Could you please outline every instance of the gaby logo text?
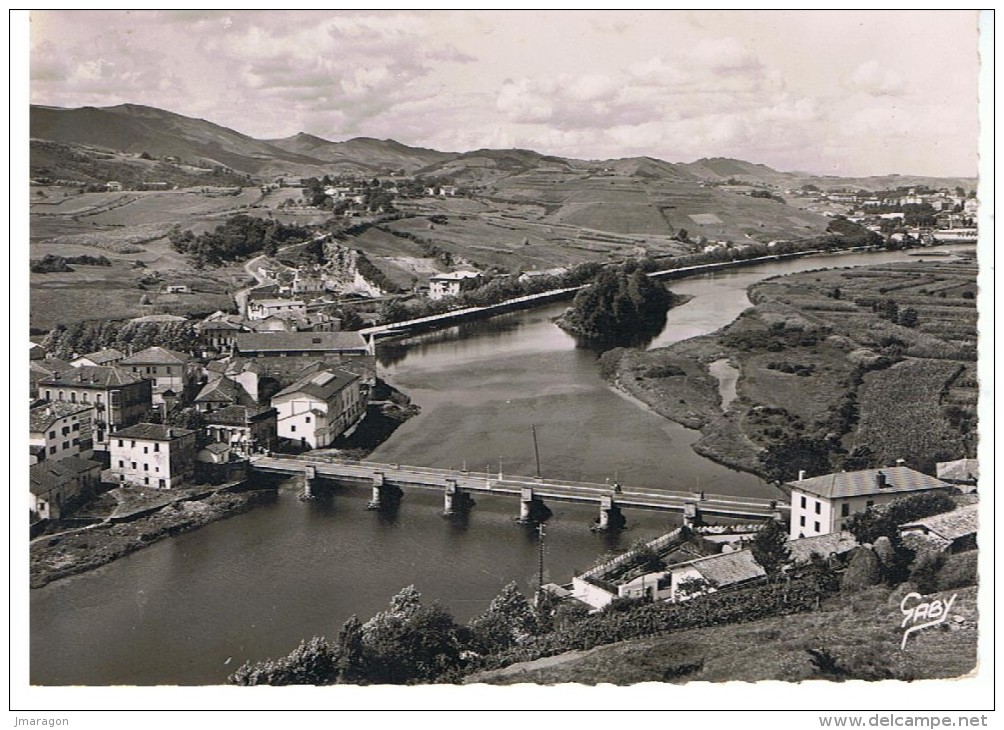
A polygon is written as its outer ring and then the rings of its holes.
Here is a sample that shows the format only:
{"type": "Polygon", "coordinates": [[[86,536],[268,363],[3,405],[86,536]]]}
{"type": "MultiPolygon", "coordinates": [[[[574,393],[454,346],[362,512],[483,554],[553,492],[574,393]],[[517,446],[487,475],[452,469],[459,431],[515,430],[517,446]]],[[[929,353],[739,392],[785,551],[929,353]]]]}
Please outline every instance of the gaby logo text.
{"type": "Polygon", "coordinates": [[[943,623],[947,618],[958,594],[954,594],[946,601],[936,599],[932,601],[924,601],[924,596],[918,593],[910,592],[902,599],[900,607],[904,617],[901,626],[904,630],[901,646],[901,650],[905,648],[908,637],[913,633],[929,627],[943,623]]]}

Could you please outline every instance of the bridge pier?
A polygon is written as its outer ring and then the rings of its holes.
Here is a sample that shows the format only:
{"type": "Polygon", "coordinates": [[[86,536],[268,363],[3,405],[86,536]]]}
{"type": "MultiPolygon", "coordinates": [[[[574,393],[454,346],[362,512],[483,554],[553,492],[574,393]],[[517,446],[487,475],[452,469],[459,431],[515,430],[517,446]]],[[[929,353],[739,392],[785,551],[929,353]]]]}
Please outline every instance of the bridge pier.
{"type": "Polygon", "coordinates": [[[372,479],[372,488],[371,499],[365,508],[368,510],[379,510],[383,505],[383,497],[384,475],[382,472],[374,472],[372,479]]]}
{"type": "Polygon", "coordinates": [[[522,488],[520,495],[520,510],[517,522],[521,524],[535,524],[545,521],[551,516],[552,512],[539,497],[535,496],[533,488],[522,488]]]}
{"type": "Polygon", "coordinates": [[[443,515],[448,517],[465,511],[475,503],[469,494],[458,487],[455,479],[447,479],[444,494],[444,508],[443,515]]]}
{"type": "Polygon", "coordinates": [[[701,513],[696,502],[690,501],[684,502],[683,523],[686,528],[692,528],[703,524],[701,513]]]}
{"type": "Polygon", "coordinates": [[[593,525],[591,529],[596,532],[606,532],[623,528],[626,522],[619,507],[614,502],[612,497],[608,496],[602,496],[600,502],[600,507],[598,520],[593,525]]]}
{"type": "Polygon", "coordinates": [[[304,484],[304,490],[299,497],[303,501],[308,501],[314,499],[313,488],[313,483],[316,476],[316,470],[314,466],[309,465],[304,468],[304,474],[303,478],[304,484]]]}

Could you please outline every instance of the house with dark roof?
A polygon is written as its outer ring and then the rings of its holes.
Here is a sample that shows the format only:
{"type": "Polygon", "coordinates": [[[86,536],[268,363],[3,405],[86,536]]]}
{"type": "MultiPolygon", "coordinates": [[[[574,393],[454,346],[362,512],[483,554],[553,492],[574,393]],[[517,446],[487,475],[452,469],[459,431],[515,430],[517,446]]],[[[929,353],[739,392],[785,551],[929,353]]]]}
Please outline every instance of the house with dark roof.
{"type": "Polygon", "coordinates": [[[792,539],[827,534],[845,529],[853,514],[918,493],[949,489],[949,485],[940,480],[905,466],[895,466],[849,472],[842,472],[793,481],[786,485],[791,491],[791,512],[790,535],[792,539]]]}
{"type": "Polygon", "coordinates": [[[238,405],[251,406],[255,405],[255,401],[241,384],[225,376],[219,376],[210,379],[200,390],[193,402],[196,409],[203,413],[208,413],[232,405],[238,405]]]}
{"type": "Polygon", "coordinates": [[[168,391],[180,396],[193,386],[197,377],[197,371],[189,355],[158,346],[154,346],[136,353],[122,360],[120,366],[153,382],[152,396],[154,405],[162,405],[165,401],[164,394],[168,391]]]}
{"type": "Polygon", "coordinates": [[[190,480],[193,474],[196,457],[196,431],[162,424],[140,423],[112,433],[109,440],[110,468],[101,475],[104,481],[161,488],[172,488],[190,480]]]}
{"type": "Polygon", "coordinates": [[[94,425],[95,448],[103,449],[110,431],[139,422],[152,406],[152,381],[117,367],[81,366],[62,371],[38,382],[38,396],[49,402],[62,402],[92,404],[95,410],[94,425]]]}
{"type": "Polygon", "coordinates": [[[899,527],[899,533],[905,544],[916,551],[929,550],[959,552],[976,548],[976,537],[979,525],[978,502],[946,512],[904,524],[899,527]]]}
{"type": "Polygon", "coordinates": [[[274,395],[271,400],[272,407],[276,409],[278,436],[293,442],[305,448],[321,448],[329,445],[338,437],[356,426],[366,413],[366,400],[363,396],[361,379],[358,375],[339,368],[331,368],[309,373],[274,395]]]}
{"type": "Polygon", "coordinates": [[[336,332],[295,332],[241,333],[236,336],[236,351],[242,357],[256,358],[266,373],[281,379],[295,374],[309,363],[320,360],[328,365],[348,369],[360,375],[366,384],[371,385],[375,382],[376,365],[373,350],[360,333],[355,331],[340,331],[336,332]]]}
{"type": "Polygon", "coordinates": [[[38,384],[42,381],[55,376],[59,373],[72,369],[73,366],[68,362],[57,358],[44,358],[46,359],[32,360],[29,364],[29,372],[30,394],[34,397],[38,396],[38,384]]]}
{"type": "Polygon", "coordinates": [[[236,334],[246,330],[241,317],[235,315],[217,311],[196,325],[196,329],[200,342],[207,351],[220,354],[226,354],[233,351],[236,340],[236,334]]]}
{"type": "Polygon", "coordinates": [[[277,412],[275,408],[240,405],[230,405],[218,410],[205,414],[205,433],[211,441],[228,444],[236,453],[246,456],[260,450],[273,450],[277,445],[277,412]]]}
{"type": "Polygon", "coordinates": [[[114,348],[106,348],[95,352],[84,354],[72,360],[70,364],[74,367],[87,366],[114,366],[123,360],[126,356],[124,353],[114,348]]]}
{"type": "Polygon", "coordinates": [[[69,457],[74,457],[91,450],[93,445],[94,404],[62,402],[56,400],[30,409],[29,445],[32,463],[45,460],[54,461],[69,457]]]}
{"type": "Polygon", "coordinates": [[[72,457],[68,457],[57,461],[48,461],[32,465],[29,469],[29,509],[40,519],[59,519],[65,510],[81,499],[94,493],[100,481],[101,466],[99,462],[72,457]]]}

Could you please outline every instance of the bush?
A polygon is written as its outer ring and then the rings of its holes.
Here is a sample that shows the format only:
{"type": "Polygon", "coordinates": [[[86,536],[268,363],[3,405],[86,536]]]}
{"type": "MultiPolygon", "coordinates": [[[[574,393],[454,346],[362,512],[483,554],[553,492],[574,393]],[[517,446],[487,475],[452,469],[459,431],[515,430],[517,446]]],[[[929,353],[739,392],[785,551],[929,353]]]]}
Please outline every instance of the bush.
{"type": "Polygon", "coordinates": [[[912,564],[910,574],[910,581],[916,585],[918,592],[925,594],[934,593],[937,589],[937,578],[946,561],[945,556],[939,552],[928,551],[920,554],[912,564]]]}
{"type": "Polygon", "coordinates": [[[846,592],[856,592],[881,583],[882,579],[881,563],[875,552],[869,548],[859,547],[854,550],[849,564],[841,581],[841,591],[846,592]]]}
{"type": "Polygon", "coordinates": [[[974,585],[978,584],[978,552],[974,550],[949,556],[945,559],[944,564],[936,576],[936,590],[942,591],[974,585]]]}

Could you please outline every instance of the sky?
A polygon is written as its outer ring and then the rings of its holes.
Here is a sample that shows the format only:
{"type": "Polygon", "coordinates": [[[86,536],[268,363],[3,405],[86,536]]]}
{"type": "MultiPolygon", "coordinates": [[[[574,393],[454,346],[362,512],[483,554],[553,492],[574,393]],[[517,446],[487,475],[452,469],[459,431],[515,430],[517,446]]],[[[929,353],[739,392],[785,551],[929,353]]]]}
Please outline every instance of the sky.
{"type": "Polygon", "coordinates": [[[65,107],[143,104],[205,119],[264,140],[286,137],[304,131],[336,142],[362,135],[447,151],[518,147],[582,160],[645,155],[679,163],[706,157],[735,157],[781,169],[850,176],[894,173],[942,176],[977,175],[978,14],[974,11],[191,11],[182,11],[34,11],[30,23],[30,102],[65,107]]]}

